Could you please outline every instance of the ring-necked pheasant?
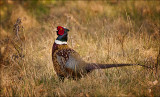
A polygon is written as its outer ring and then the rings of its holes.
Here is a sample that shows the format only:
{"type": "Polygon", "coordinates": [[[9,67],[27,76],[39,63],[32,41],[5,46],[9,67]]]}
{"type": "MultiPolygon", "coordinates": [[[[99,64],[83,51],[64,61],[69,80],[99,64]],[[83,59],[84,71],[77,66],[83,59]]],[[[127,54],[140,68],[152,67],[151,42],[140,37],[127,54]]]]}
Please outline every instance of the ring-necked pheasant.
{"type": "MultiPolygon", "coordinates": [[[[104,69],[114,67],[129,66],[136,65],[140,65],[138,64],[103,64],[89,63],[85,62],[76,51],[72,49],[67,45],[68,33],[69,30],[66,28],[59,26],[57,28],[57,34],[58,36],[53,45],[52,52],[52,57],[54,69],[56,72],[59,78],[63,80],[66,77],[77,78],[81,78],[83,74],[84,75],[85,75],[95,69],[104,69]]],[[[142,64],[141,66],[143,66],[142,64]]]]}

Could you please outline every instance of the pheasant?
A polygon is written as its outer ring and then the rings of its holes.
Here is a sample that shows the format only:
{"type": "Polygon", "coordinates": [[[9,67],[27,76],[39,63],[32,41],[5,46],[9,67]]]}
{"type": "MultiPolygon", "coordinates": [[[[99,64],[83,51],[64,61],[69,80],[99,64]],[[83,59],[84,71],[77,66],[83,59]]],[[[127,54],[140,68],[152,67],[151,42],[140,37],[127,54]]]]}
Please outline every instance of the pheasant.
{"type": "MultiPolygon", "coordinates": [[[[78,53],[67,45],[68,35],[68,33],[69,29],[59,26],[58,26],[56,31],[58,36],[53,45],[52,50],[52,58],[54,69],[55,70],[58,77],[62,80],[64,80],[64,78],[73,78],[75,79],[80,78],[90,72],[94,70],[95,69],[104,69],[114,67],[131,66],[136,65],[140,65],[138,64],[104,64],[88,63],[83,60],[82,59],[78,53]]],[[[141,66],[143,66],[142,64],[141,66]]]]}

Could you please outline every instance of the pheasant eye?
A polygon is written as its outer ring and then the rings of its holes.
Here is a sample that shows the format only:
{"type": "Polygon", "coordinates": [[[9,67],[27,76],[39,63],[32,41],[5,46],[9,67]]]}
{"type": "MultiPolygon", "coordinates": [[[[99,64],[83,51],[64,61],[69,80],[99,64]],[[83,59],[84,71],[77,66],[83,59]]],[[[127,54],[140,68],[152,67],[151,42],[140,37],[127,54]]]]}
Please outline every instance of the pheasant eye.
{"type": "Polygon", "coordinates": [[[63,30],[58,30],[58,35],[63,35],[64,34],[64,30],[62,29],[63,30]]]}
{"type": "Polygon", "coordinates": [[[57,35],[63,35],[64,33],[64,28],[60,26],[58,26],[57,29],[57,35]]]}

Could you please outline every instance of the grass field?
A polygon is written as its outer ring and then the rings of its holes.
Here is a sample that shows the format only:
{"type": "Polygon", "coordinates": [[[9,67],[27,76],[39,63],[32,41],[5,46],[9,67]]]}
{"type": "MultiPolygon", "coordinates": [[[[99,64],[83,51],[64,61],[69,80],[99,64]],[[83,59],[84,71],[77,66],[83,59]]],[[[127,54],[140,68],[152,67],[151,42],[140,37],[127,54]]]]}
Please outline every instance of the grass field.
{"type": "Polygon", "coordinates": [[[1,12],[0,41],[0,54],[1,80],[0,96],[54,96],[73,96],[77,97],[108,96],[160,96],[160,23],[160,1],[115,1],[117,0],[109,1],[50,1],[43,1],[39,0],[31,1],[13,1],[9,0],[6,2],[3,0],[0,3],[1,12]],[[105,63],[137,63],[153,67],[153,70],[137,66],[114,68],[103,70],[96,70],[81,79],[77,81],[69,79],[65,79],[64,82],[60,82],[54,70],[52,60],[52,46],[57,36],[55,30],[56,26],[64,26],[70,29],[69,36],[68,45],[79,53],[86,62],[105,63]],[[22,19],[20,24],[15,25],[18,18],[22,19]]]}

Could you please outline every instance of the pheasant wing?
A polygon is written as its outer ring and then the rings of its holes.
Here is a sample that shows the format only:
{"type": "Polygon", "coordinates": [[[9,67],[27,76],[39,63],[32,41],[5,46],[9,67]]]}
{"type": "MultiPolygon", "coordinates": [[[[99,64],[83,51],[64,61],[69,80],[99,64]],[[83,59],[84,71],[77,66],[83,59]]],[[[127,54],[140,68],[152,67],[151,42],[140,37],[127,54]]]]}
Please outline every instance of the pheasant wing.
{"type": "Polygon", "coordinates": [[[77,52],[72,49],[65,49],[61,50],[56,53],[57,55],[57,60],[59,64],[60,65],[64,68],[68,68],[74,71],[75,73],[78,69],[79,71],[79,64],[83,62],[83,61],[80,57],[80,56],[77,52]]]}

